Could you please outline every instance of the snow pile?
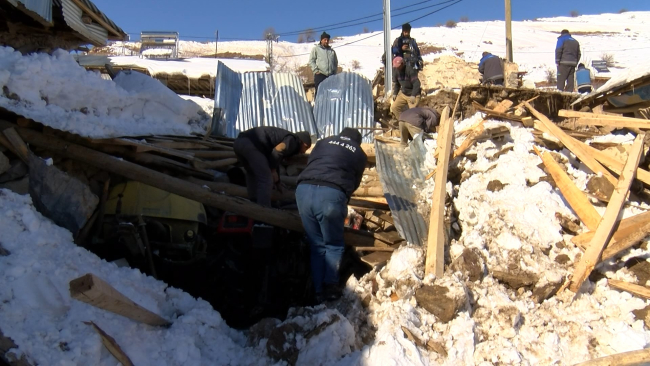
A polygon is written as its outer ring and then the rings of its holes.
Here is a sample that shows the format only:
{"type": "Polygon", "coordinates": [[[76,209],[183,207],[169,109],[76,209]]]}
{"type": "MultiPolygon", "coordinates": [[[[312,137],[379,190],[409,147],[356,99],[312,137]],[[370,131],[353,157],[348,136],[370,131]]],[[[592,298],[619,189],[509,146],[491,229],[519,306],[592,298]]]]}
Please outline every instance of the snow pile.
{"type": "Polygon", "coordinates": [[[17,359],[24,355],[26,360],[34,364],[51,364],[55,359],[62,364],[77,365],[115,365],[116,361],[101,344],[100,337],[83,321],[92,321],[116,340],[122,349],[136,365],[268,365],[276,363],[266,355],[275,357],[289,354],[300,364],[316,365],[334,362],[354,348],[355,332],[350,322],[337,311],[323,307],[292,309],[287,320],[279,324],[274,334],[265,334],[251,343],[252,336],[229,328],[218,313],[206,302],[145,275],[135,269],[119,267],[112,263],[107,263],[74,243],[70,232],[57,226],[37,212],[32,205],[29,196],[20,196],[8,190],[0,189],[0,282],[0,328],[5,337],[11,338],[18,347],[10,351],[17,359]],[[70,298],[68,291],[68,281],[90,272],[106,281],[133,301],[171,321],[172,325],[168,329],[140,324],[121,316],[107,312],[70,298]]]}
{"type": "Polygon", "coordinates": [[[172,52],[172,50],[167,48],[153,48],[151,49],[147,49],[141,52],[142,55],[147,56],[171,56],[172,52]]]}
{"type": "Polygon", "coordinates": [[[193,133],[203,134],[210,119],[196,104],[182,99],[158,81],[140,73],[119,73],[115,81],[104,80],[96,73],[87,71],[76,63],[70,54],[61,50],[55,51],[53,55],[35,54],[24,56],[8,47],[0,47],[0,86],[4,92],[0,95],[0,107],[4,108],[53,128],[92,138],[104,138],[122,136],[157,135],[189,135],[193,133]]]}

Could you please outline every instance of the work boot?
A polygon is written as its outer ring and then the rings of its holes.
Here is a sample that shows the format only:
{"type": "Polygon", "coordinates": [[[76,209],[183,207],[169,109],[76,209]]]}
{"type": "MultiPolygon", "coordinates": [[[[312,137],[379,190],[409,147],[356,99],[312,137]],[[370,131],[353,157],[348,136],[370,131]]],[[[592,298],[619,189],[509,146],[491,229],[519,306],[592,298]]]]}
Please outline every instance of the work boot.
{"type": "Polygon", "coordinates": [[[339,299],[342,295],[342,288],[337,284],[324,284],[323,296],[327,301],[331,301],[339,299]]]}

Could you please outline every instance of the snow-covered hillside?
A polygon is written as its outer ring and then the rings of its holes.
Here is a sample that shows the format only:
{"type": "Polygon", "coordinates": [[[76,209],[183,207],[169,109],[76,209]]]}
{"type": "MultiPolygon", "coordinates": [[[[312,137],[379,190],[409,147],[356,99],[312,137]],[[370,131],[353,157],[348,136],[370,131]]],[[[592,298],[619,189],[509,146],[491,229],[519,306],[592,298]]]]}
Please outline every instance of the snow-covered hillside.
{"type": "MultiPolygon", "coordinates": [[[[562,17],[513,22],[512,28],[514,53],[514,60],[521,70],[530,72],[524,79],[536,82],[545,80],[547,67],[554,68],[554,51],[557,37],[562,29],[568,29],[581,44],[584,64],[590,64],[591,60],[601,59],[604,53],[612,55],[618,67],[626,68],[650,56],[650,12],[627,12],[620,14],[585,15],[577,17],[562,17]]],[[[431,61],[442,54],[458,54],[468,62],[478,62],[484,49],[505,58],[505,23],[501,21],[461,22],[455,28],[439,27],[413,27],[412,34],[421,47],[428,45],[446,48],[442,53],[425,55],[425,61],[431,61]]],[[[332,44],[337,53],[340,65],[346,70],[357,71],[371,80],[381,65],[380,60],[383,49],[381,31],[347,37],[334,37],[332,44]],[[353,70],[353,61],[359,61],[360,69],[353,70]]],[[[307,64],[312,43],[300,44],[282,41],[274,44],[273,51],[279,65],[294,71],[300,66],[307,64]]],[[[239,53],[243,55],[265,55],[267,44],[263,41],[225,41],[218,44],[218,53],[239,53]]],[[[180,53],[182,57],[214,54],[215,42],[202,43],[191,41],[180,41],[180,53]]],[[[116,43],[109,48],[112,55],[122,55],[123,49],[129,54],[129,49],[139,49],[139,42],[130,42],[123,48],[121,43],[116,43]]],[[[400,29],[392,30],[392,38],[399,37],[400,29]]],[[[618,69],[613,69],[612,74],[616,73],[618,69]]]]}

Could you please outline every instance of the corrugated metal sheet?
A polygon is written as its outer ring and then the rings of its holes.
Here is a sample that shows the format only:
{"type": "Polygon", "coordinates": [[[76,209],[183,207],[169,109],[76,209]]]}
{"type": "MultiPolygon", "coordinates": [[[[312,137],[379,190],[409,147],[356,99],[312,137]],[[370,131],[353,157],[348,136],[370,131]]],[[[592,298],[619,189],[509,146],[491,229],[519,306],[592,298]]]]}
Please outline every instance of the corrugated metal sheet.
{"type": "Polygon", "coordinates": [[[258,72],[240,73],[234,72],[219,61],[215,83],[215,107],[218,115],[215,119],[219,122],[213,125],[212,134],[222,135],[235,138],[241,131],[260,126],[272,126],[279,127],[295,132],[305,130],[316,136],[316,129],[310,103],[307,99],[299,77],[295,74],[258,72]]]}
{"type": "Polygon", "coordinates": [[[96,5],[89,0],[77,0],[84,5],[94,13],[98,16],[115,31],[114,34],[119,39],[123,39],[126,35],[126,33],[111,20],[102,12],[98,9],[96,5]]]}
{"type": "MultiPolygon", "coordinates": [[[[329,77],[319,85],[318,93],[315,100],[314,115],[319,139],[338,134],[344,127],[365,128],[374,128],[374,103],[370,81],[359,74],[347,72],[343,72],[329,77]]],[[[365,142],[371,143],[374,139],[372,130],[361,130],[365,142]]]]}
{"type": "MultiPolygon", "coordinates": [[[[82,20],[83,11],[71,0],[62,0],[63,15],[66,23],[73,29],[81,34],[85,38],[94,45],[101,46],[106,44],[108,37],[108,31],[103,27],[97,24],[85,24],[82,20]]],[[[100,14],[102,13],[97,10],[100,14]]]]}
{"type": "MultiPolygon", "coordinates": [[[[45,22],[50,23],[52,22],[52,0],[16,0],[23,4],[25,8],[41,17],[45,22]]],[[[11,2],[16,6],[18,4],[11,2]]]]}
{"type": "Polygon", "coordinates": [[[401,237],[406,239],[410,243],[416,245],[423,245],[427,238],[428,226],[418,209],[417,202],[418,193],[413,187],[417,187],[419,182],[423,182],[426,174],[421,168],[424,164],[426,149],[422,139],[415,139],[407,150],[395,144],[388,144],[375,140],[376,164],[381,183],[389,206],[393,215],[396,228],[401,237]]]}

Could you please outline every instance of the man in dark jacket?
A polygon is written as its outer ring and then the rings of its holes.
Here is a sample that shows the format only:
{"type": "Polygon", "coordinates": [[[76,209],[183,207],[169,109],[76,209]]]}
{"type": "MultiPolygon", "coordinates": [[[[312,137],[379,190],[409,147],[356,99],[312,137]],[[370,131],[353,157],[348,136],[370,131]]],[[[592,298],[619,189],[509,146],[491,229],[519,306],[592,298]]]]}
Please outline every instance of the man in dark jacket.
{"type": "Polygon", "coordinates": [[[393,57],[402,57],[407,65],[410,65],[415,70],[421,70],[423,66],[423,61],[416,40],[410,37],[411,26],[408,22],[402,25],[402,31],[400,37],[396,38],[392,46],[392,51],[393,57]]]}
{"type": "Polygon", "coordinates": [[[483,52],[482,57],[479,63],[479,73],[483,76],[482,81],[483,84],[494,85],[499,85],[503,86],[504,82],[503,67],[500,58],[488,52],[483,52]]]}
{"type": "Polygon", "coordinates": [[[311,146],[311,138],[309,133],[305,131],[295,133],[276,127],[255,127],[239,134],[234,143],[234,151],[238,160],[246,170],[246,180],[249,199],[265,207],[271,207],[271,194],[274,184],[279,184],[279,176],[277,170],[282,159],[304,152],[311,146]]]}
{"type": "Polygon", "coordinates": [[[426,107],[420,108],[411,108],[401,113],[399,121],[399,128],[401,136],[401,146],[407,146],[409,140],[413,140],[413,137],[418,134],[424,132],[434,132],[435,127],[439,125],[440,114],[433,109],[426,107]]]}
{"type": "Polygon", "coordinates": [[[402,112],[407,109],[415,107],[419,103],[421,90],[421,85],[418,76],[418,72],[409,65],[406,65],[401,57],[398,56],[393,59],[392,92],[393,103],[391,107],[391,111],[396,118],[399,119],[402,112]]]}
{"type": "Polygon", "coordinates": [[[307,166],[299,176],[296,197],[298,208],[311,250],[311,272],[317,302],[336,299],[341,295],[338,272],[344,250],[344,221],[348,214],[347,204],[353,192],[359,187],[367,159],[366,155],[361,147],[362,136],[358,130],[346,127],[339,135],[326,138],[318,142],[310,154],[307,166]]]}
{"type": "Polygon", "coordinates": [[[581,57],[580,45],[570,34],[568,30],[561,30],[561,34],[558,38],[555,53],[555,59],[557,67],[557,86],[558,90],[572,92],[574,91],[574,77],[575,69],[581,57]]]}

